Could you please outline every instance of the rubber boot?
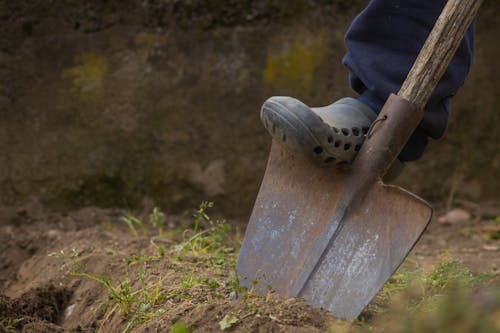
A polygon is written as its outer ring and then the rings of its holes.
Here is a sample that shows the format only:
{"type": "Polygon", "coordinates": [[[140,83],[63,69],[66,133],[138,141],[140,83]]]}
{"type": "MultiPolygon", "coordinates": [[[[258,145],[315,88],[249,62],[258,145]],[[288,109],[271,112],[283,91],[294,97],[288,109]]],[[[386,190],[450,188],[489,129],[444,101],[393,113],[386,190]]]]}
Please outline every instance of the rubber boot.
{"type": "Polygon", "coordinates": [[[261,111],[261,119],[265,127],[275,140],[282,143],[294,151],[304,155],[318,165],[328,167],[342,164],[351,163],[360,149],[371,124],[377,117],[376,113],[368,106],[354,98],[343,98],[328,106],[316,108],[311,108],[295,98],[282,96],[276,96],[268,99],[263,105],[261,111]]]}

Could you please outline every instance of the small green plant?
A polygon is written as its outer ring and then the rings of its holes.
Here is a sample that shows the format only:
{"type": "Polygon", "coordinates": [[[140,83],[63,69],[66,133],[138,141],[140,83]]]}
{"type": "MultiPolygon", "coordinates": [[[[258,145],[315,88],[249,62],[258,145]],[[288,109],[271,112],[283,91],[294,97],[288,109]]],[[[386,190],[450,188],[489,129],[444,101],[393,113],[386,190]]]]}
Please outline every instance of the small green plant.
{"type": "Polygon", "coordinates": [[[213,291],[214,291],[221,287],[221,285],[217,280],[209,278],[207,278],[203,280],[203,283],[207,286],[213,291]]]}
{"type": "Polygon", "coordinates": [[[171,326],[170,331],[172,333],[191,333],[192,331],[192,329],[188,326],[185,324],[181,322],[177,322],[171,326]]]}
{"type": "Polygon", "coordinates": [[[133,292],[128,276],[115,288],[109,278],[103,275],[98,275],[87,273],[84,266],[78,261],[78,251],[73,247],[68,254],[63,250],[57,253],[50,253],[49,256],[58,257],[64,259],[64,262],[61,268],[66,268],[69,275],[77,277],[83,277],[95,281],[104,286],[108,294],[108,300],[102,303],[106,313],[105,319],[110,317],[118,307],[120,309],[122,316],[126,318],[130,313],[137,300],[136,296],[136,292],[133,292]]]}
{"type": "MultiPolygon", "coordinates": [[[[157,278],[155,283],[151,283],[147,281],[148,274],[146,270],[146,263],[150,260],[150,256],[134,256],[130,258],[125,258],[123,261],[129,265],[132,261],[142,263],[138,267],[136,274],[140,283],[139,287],[132,285],[128,271],[123,280],[114,285],[110,279],[102,274],[99,275],[88,273],[85,268],[78,260],[78,251],[72,248],[68,254],[63,250],[57,253],[52,253],[48,255],[65,259],[62,267],[67,269],[70,276],[81,277],[95,281],[104,286],[107,292],[108,299],[102,303],[106,313],[104,319],[104,323],[118,308],[122,317],[128,321],[123,332],[125,333],[138,324],[148,320],[166,311],[161,308],[157,308],[157,305],[164,303],[170,295],[162,293],[163,277],[157,278]]],[[[158,257],[151,257],[155,259],[158,257]]]]}
{"type": "Polygon", "coordinates": [[[193,274],[190,274],[189,276],[185,278],[181,281],[181,285],[183,289],[190,289],[201,283],[204,280],[199,276],[197,276],[193,274]]]}
{"type": "Polygon", "coordinates": [[[220,321],[219,322],[219,326],[221,330],[225,330],[232,327],[232,326],[240,321],[241,320],[237,317],[233,315],[227,315],[220,321]]]}
{"type": "MultiPolygon", "coordinates": [[[[500,307],[500,293],[495,296],[495,290],[485,290],[487,296],[488,302],[484,302],[483,296],[475,294],[471,288],[462,288],[452,287],[449,283],[447,292],[431,298],[433,302],[423,302],[421,306],[410,311],[405,306],[394,307],[386,314],[376,319],[376,326],[384,327],[382,332],[393,333],[436,332],[491,333],[496,332],[500,332],[500,322],[498,319],[498,310],[500,307]]],[[[374,330],[369,327],[361,327],[355,332],[373,332],[374,330]]]]}
{"type": "Polygon", "coordinates": [[[114,287],[110,279],[103,275],[98,276],[84,272],[78,272],[74,271],[69,274],[78,277],[84,277],[97,282],[105,286],[108,293],[108,301],[103,304],[106,310],[112,309],[108,312],[108,316],[114,312],[116,308],[120,308],[122,316],[126,318],[130,313],[134,304],[135,304],[137,300],[136,296],[136,292],[133,292],[128,276],[122,281],[121,281],[117,287],[114,287]]]}
{"type": "Polygon", "coordinates": [[[25,319],[23,318],[16,318],[4,317],[0,317],[0,330],[1,332],[13,330],[17,331],[18,329],[18,325],[25,319]]]}
{"type": "Polygon", "coordinates": [[[154,284],[149,285],[146,281],[146,269],[144,265],[138,272],[139,280],[141,284],[141,289],[142,297],[141,299],[142,303],[149,304],[150,306],[154,306],[165,301],[166,297],[161,292],[161,286],[162,288],[164,278],[160,277],[154,284]]]}
{"type": "Polygon", "coordinates": [[[130,318],[127,323],[122,333],[126,333],[136,325],[147,321],[165,312],[165,309],[161,308],[157,309],[158,310],[151,311],[151,304],[147,303],[141,303],[138,308],[130,318]]]}
{"type": "Polygon", "coordinates": [[[158,231],[158,235],[161,236],[163,232],[163,230],[165,223],[165,216],[163,212],[157,207],[154,207],[154,208],[152,212],[149,216],[149,224],[151,224],[158,231]]]}
{"type": "MultiPolygon", "coordinates": [[[[133,236],[138,237],[139,233],[136,227],[139,227],[141,236],[147,236],[147,228],[145,224],[138,218],[132,215],[122,216],[121,219],[124,223],[126,223],[129,229],[133,236]]],[[[158,207],[154,207],[152,211],[148,217],[148,222],[151,226],[157,230],[159,238],[160,236],[161,238],[165,224],[165,215],[158,207]]]]}
{"type": "Polygon", "coordinates": [[[200,204],[199,208],[193,212],[194,222],[194,231],[197,232],[201,223],[204,222],[209,222],[211,218],[207,215],[206,211],[214,206],[214,202],[202,201],[200,204]]]}
{"type": "Polygon", "coordinates": [[[451,287],[470,287],[474,282],[474,276],[470,270],[459,261],[453,260],[441,262],[431,273],[429,273],[425,280],[429,290],[436,293],[444,291],[451,287]]]}
{"type": "Polygon", "coordinates": [[[469,289],[474,286],[480,284],[484,284],[493,279],[497,275],[493,274],[474,274],[459,261],[455,260],[445,259],[430,272],[426,274],[417,266],[408,263],[394,274],[385,285],[371,304],[365,309],[365,314],[380,314],[385,313],[390,310],[391,305],[405,303],[404,307],[412,313],[418,312],[423,309],[436,309],[441,298],[457,289],[469,289]]]}
{"type": "Polygon", "coordinates": [[[130,216],[125,216],[121,217],[121,220],[126,223],[129,229],[133,236],[138,237],[139,235],[136,228],[135,229],[135,225],[139,226],[140,229],[143,236],[147,235],[147,231],[145,226],[141,220],[136,217],[129,215],[130,216]]]}
{"type": "MultiPolygon", "coordinates": [[[[368,306],[367,311],[374,313],[383,313],[387,311],[391,302],[396,298],[401,296],[402,294],[410,292],[415,295],[419,295],[423,292],[424,288],[423,283],[423,271],[415,263],[408,262],[392,276],[384,286],[377,296],[377,299],[368,306]]],[[[418,297],[415,296],[416,301],[412,298],[409,305],[414,304],[414,302],[418,302],[418,297]]]]}
{"type": "Polygon", "coordinates": [[[229,288],[230,294],[228,295],[232,298],[234,298],[239,295],[244,294],[248,291],[247,287],[243,286],[240,285],[240,282],[238,276],[234,273],[228,282],[227,281],[227,285],[229,288]]]}
{"type": "MultiPolygon", "coordinates": [[[[165,224],[165,215],[157,208],[153,209],[146,224],[134,216],[124,216],[120,219],[125,223],[133,236],[147,236],[149,228],[157,228],[158,235],[150,238],[151,247],[149,252],[121,257],[125,272],[121,279],[112,280],[103,274],[89,272],[79,259],[80,255],[76,249],[61,251],[52,255],[64,258],[63,267],[67,269],[70,275],[95,281],[105,288],[107,299],[103,301],[104,314],[103,325],[112,317],[120,315],[124,318],[123,332],[129,332],[142,323],[165,312],[163,305],[167,302],[185,302],[201,296],[210,300],[223,299],[235,296],[247,290],[239,285],[237,276],[222,278],[229,268],[233,268],[236,262],[235,248],[238,244],[228,224],[222,220],[212,220],[207,212],[214,204],[204,200],[194,212],[191,226],[182,233],[183,241],[167,249],[159,244],[169,243],[171,239],[166,239],[167,233],[163,231],[165,224]],[[150,270],[152,266],[155,271],[159,267],[170,270],[164,275],[155,275],[158,274],[150,270]],[[170,273],[189,272],[182,278],[175,278],[180,275],[170,273]],[[211,270],[210,274],[202,274],[207,267],[211,270]],[[169,285],[164,285],[164,281],[168,277],[169,285]]],[[[171,327],[172,332],[190,332],[191,328],[180,323],[171,327]]],[[[229,327],[235,325],[234,318],[229,317],[221,322],[229,327]]],[[[123,252],[107,248],[103,248],[109,255],[116,256],[123,252]]],[[[140,239],[141,244],[148,239],[140,239]]],[[[176,229],[169,232],[175,233],[176,229]]]]}
{"type": "Polygon", "coordinates": [[[193,213],[194,219],[193,229],[184,230],[184,237],[188,239],[174,247],[175,251],[181,254],[188,254],[200,259],[208,259],[212,265],[219,267],[228,266],[226,265],[234,266],[236,258],[233,254],[234,252],[234,247],[228,246],[229,240],[230,226],[224,221],[213,221],[208,215],[206,210],[214,206],[212,202],[202,201],[198,209],[193,213]]]}
{"type": "Polygon", "coordinates": [[[83,270],[83,266],[81,264],[78,260],[79,253],[74,247],[70,249],[69,253],[63,250],[61,250],[58,252],[49,253],[48,256],[63,259],[63,263],[61,267],[61,269],[66,269],[69,273],[75,271],[81,271],[83,270]]]}

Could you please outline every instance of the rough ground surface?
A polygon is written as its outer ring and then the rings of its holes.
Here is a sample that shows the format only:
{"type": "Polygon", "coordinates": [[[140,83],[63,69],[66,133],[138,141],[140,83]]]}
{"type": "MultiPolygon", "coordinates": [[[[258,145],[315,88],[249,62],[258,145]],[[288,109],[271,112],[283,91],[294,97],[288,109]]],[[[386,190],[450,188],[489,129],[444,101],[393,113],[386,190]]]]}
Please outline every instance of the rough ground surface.
{"type": "MultiPolygon", "coordinates": [[[[119,222],[120,217],[127,215],[125,211],[88,208],[65,215],[45,213],[35,207],[4,210],[1,217],[0,244],[0,284],[2,292],[0,300],[0,317],[17,319],[9,323],[11,328],[26,332],[57,332],[61,331],[93,332],[97,329],[103,332],[123,331],[128,323],[117,310],[107,313],[102,305],[107,299],[107,289],[98,282],[83,276],[75,276],[67,273],[84,272],[107,277],[115,285],[128,279],[133,289],[141,284],[140,271],[146,272],[146,285],[151,280],[169,295],[163,308],[153,320],[135,326],[136,331],[169,331],[172,325],[180,320],[196,331],[219,331],[219,323],[228,313],[249,318],[238,325],[237,332],[263,331],[321,332],[333,318],[324,311],[311,309],[301,301],[293,300],[279,302],[273,298],[269,299],[250,298],[243,302],[233,301],[224,283],[231,283],[232,271],[223,263],[210,267],[189,255],[179,258],[170,258],[173,242],[167,238],[157,242],[167,250],[164,258],[145,258],[155,253],[155,247],[148,237],[134,237],[124,223],[119,222]],[[221,286],[207,293],[200,284],[205,280],[220,281],[221,286]],[[70,259],[74,248],[81,270],[70,259]],[[134,258],[128,266],[123,263],[123,258],[134,258]],[[177,294],[170,292],[174,289],[181,292],[177,294]]],[[[170,228],[175,228],[182,224],[189,226],[185,218],[169,217],[170,228]]]]}
{"type": "MultiPolygon", "coordinates": [[[[184,325],[198,332],[219,332],[221,321],[235,317],[239,320],[227,331],[236,332],[326,332],[335,324],[335,319],[325,311],[312,309],[297,299],[279,300],[273,295],[263,298],[248,295],[239,301],[232,300],[233,293],[239,291],[232,283],[232,266],[236,257],[234,251],[238,241],[228,240],[220,256],[204,259],[194,252],[179,255],[174,249],[182,239],[175,231],[190,227],[190,220],[185,217],[168,216],[164,233],[167,237],[151,241],[152,229],[147,236],[134,236],[120,218],[131,214],[120,210],[87,208],[67,214],[47,213],[37,203],[24,207],[4,208],[0,212],[0,315],[2,332],[93,332],[97,330],[103,332],[167,332],[176,327],[181,333],[184,325]],[[117,290],[126,290],[127,285],[133,290],[141,290],[141,286],[148,286],[147,293],[140,294],[152,307],[143,313],[155,313],[149,317],[122,316],[126,309],[110,302],[109,289],[101,282],[95,280],[105,276],[117,290]],[[161,303],[151,301],[156,286],[161,296],[161,303]],[[164,255],[160,255],[159,247],[165,249],[164,255]]],[[[461,260],[475,272],[496,271],[500,266],[500,229],[499,224],[484,220],[475,221],[471,220],[442,224],[433,221],[409,259],[425,269],[435,264],[443,254],[461,260]]],[[[237,235],[233,237],[239,240],[237,222],[232,222],[237,235]]],[[[184,233],[184,240],[191,235],[184,233]]]]}

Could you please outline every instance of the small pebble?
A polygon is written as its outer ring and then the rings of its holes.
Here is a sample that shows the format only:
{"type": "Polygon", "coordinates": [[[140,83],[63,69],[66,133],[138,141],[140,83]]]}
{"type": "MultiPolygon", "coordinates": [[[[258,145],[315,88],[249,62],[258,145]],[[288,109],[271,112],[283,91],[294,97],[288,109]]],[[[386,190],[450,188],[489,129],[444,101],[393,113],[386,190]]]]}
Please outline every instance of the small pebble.
{"type": "Polygon", "coordinates": [[[64,314],[65,318],[67,319],[72,313],[75,307],[75,304],[72,304],[70,305],[65,309],[64,314]]]}
{"type": "Polygon", "coordinates": [[[467,221],[471,219],[471,214],[467,211],[463,209],[459,208],[454,208],[438,218],[437,222],[444,224],[449,224],[462,223],[467,221]]]}
{"type": "Polygon", "coordinates": [[[497,251],[499,250],[499,246],[493,245],[483,245],[482,248],[487,251],[497,251]]]}
{"type": "Polygon", "coordinates": [[[54,239],[58,238],[59,234],[59,231],[54,229],[50,229],[52,230],[47,231],[47,237],[50,239],[54,239]]]}

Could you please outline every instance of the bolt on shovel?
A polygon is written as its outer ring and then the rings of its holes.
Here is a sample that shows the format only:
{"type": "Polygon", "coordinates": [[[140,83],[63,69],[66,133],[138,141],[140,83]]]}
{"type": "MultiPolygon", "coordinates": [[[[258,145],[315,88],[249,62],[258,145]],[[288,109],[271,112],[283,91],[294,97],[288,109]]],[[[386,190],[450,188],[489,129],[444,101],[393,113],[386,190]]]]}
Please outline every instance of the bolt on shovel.
{"type": "Polygon", "coordinates": [[[266,293],[270,288],[285,297],[301,297],[313,306],[327,309],[337,317],[352,320],[356,318],[400,265],[423,233],[432,216],[432,209],[425,201],[400,187],[384,184],[381,180],[423,117],[423,109],[436,85],[442,76],[481,4],[482,0],[449,0],[431,32],[399,92],[389,97],[349,171],[318,168],[301,156],[297,156],[273,141],[266,170],[244,238],[236,270],[241,284],[258,293],[266,293]]]}

